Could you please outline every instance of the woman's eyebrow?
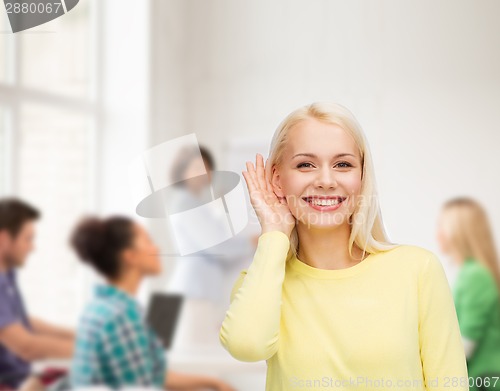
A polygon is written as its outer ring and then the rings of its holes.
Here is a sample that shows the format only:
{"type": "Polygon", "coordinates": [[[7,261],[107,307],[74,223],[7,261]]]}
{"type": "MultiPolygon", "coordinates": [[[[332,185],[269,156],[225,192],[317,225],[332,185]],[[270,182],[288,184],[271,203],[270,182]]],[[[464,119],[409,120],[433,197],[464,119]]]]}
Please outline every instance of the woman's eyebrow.
{"type": "MultiPolygon", "coordinates": [[[[292,159],[294,158],[303,156],[304,157],[316,158],[318,157],[314,154],[310,153],[298,153],[292,157],[292,159]]],[[[355,155],[348,153],[340,153],[342,154],[338,154],[333,157],[335,159],[347,156],[356,157],[355,155]]]]}

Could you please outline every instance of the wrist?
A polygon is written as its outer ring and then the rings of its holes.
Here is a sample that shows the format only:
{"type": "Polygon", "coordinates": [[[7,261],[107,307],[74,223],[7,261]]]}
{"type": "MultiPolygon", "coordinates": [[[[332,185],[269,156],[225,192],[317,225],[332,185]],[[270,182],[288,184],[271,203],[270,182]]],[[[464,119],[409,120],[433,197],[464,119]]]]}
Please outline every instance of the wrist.
{"type": "Polygon", "coordinates": [[[263,227],[262,226],[261,235],[272,232],[280,232],[284,234],[285,234],[289,239],[292,231],[293,230],[286,229],[288,228],[273,226],[269,226],[267,227],[263,227]]]}

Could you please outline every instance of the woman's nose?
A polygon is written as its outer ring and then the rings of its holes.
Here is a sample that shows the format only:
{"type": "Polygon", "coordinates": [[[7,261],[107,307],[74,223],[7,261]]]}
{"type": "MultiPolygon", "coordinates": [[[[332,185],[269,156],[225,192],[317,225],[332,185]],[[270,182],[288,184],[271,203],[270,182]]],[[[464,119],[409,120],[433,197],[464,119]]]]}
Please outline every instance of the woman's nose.
{"type": "Polygon", "coordinates": [[[316,187],[325,188],[335,188],[339,185],[338,184],[335,177],[336,173],[331,168],[327,167],[319,170],[318,169],[317,176],[315,181],[315,185],[316,187]]]}

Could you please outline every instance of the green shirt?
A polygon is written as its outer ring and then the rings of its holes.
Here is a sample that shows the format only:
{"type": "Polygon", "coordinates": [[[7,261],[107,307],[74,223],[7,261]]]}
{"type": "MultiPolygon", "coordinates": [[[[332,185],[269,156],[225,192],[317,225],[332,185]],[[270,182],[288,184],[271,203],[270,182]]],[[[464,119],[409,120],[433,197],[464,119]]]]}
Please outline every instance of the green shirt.
{"type": "MultiPolygon", "coordinates": [[[[476,342],[476,347],[472,356],[467,360],[469,377],[491,375],[500,376],[500,299],[498,289],[493,276],[487,268],[473,259],[467,258],[459,271],[453,289],[453,295],[462,336],[467,339],[476,342]]],[[[500,380],[498,380],[495,389],[500,389],[500,380]]],[[[471,390],[478,389],[471,386],[471,390]]]]}

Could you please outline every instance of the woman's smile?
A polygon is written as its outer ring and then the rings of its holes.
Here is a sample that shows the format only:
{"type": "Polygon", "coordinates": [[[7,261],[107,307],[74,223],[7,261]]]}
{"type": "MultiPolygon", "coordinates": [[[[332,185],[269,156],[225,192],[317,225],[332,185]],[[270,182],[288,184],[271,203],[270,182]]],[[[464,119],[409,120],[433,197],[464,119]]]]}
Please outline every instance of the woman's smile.
{"type": "Polygon", "coordinates": [[[306,202],[310,205],[309,206],[315,210],[323,212],[327,212],[336,210],[341,207],[342,203],[346,200],[347,197],[335,196],[308,196],[301,198],[306,202]]]}

